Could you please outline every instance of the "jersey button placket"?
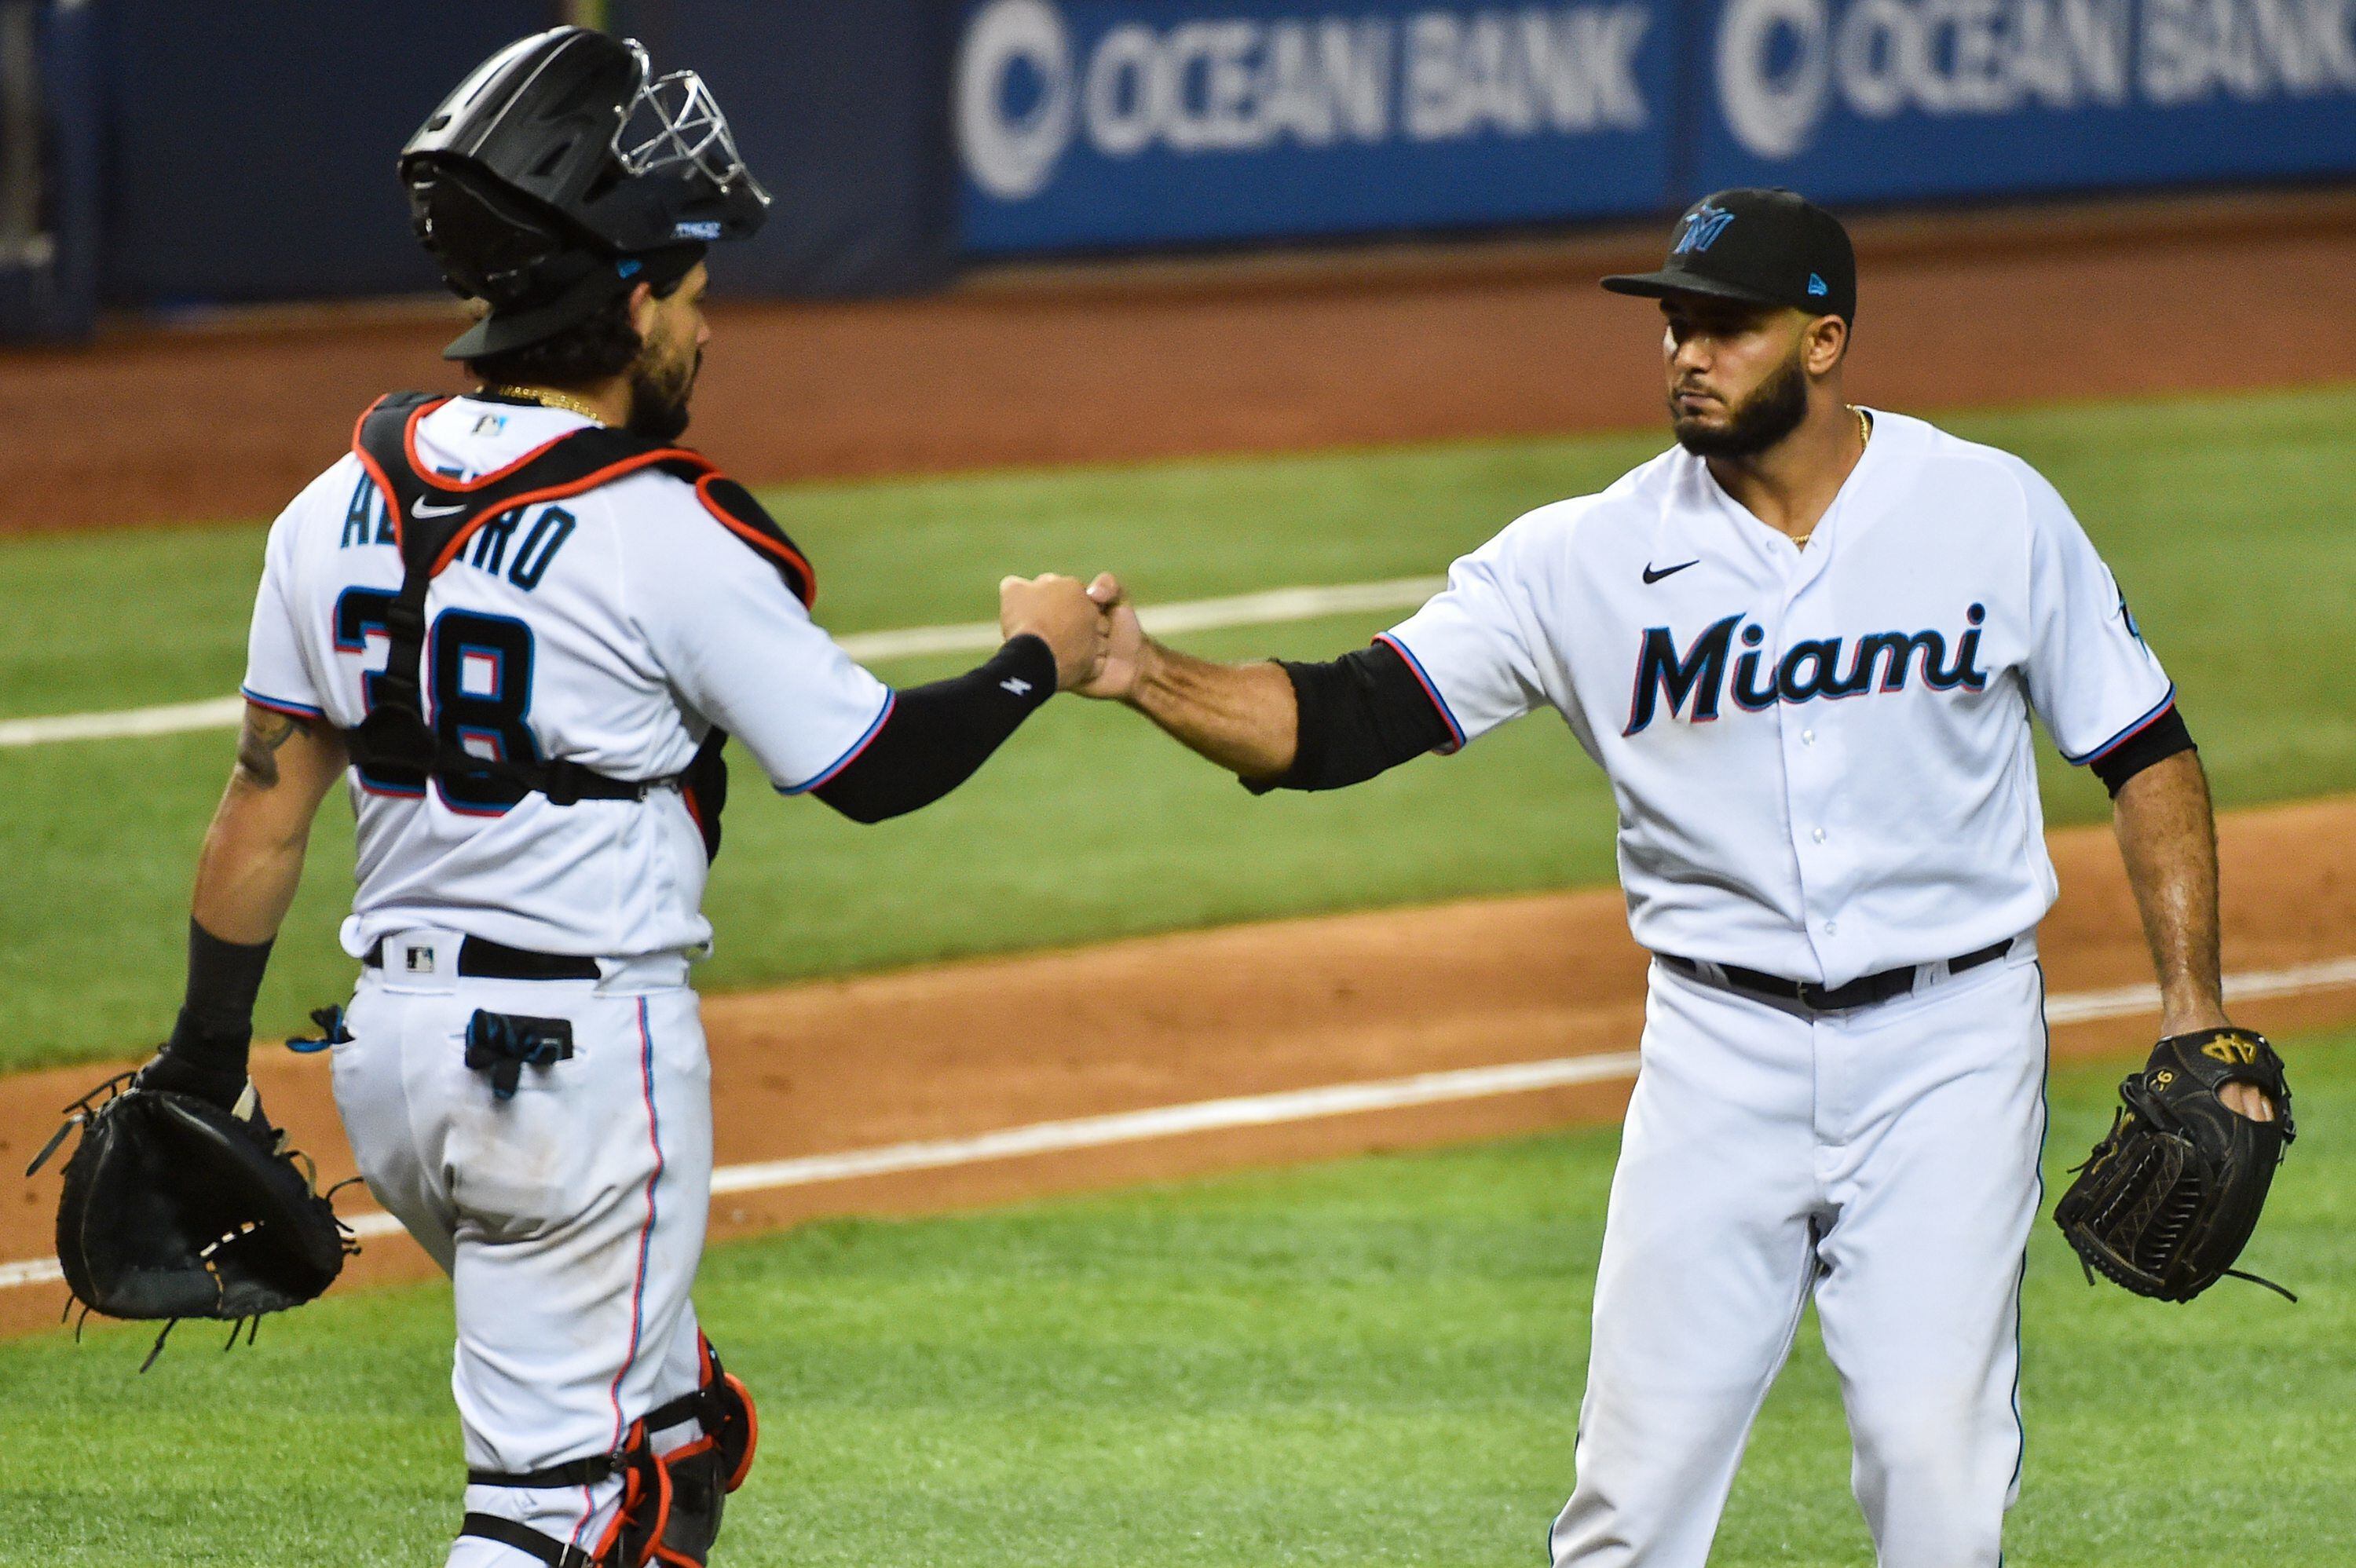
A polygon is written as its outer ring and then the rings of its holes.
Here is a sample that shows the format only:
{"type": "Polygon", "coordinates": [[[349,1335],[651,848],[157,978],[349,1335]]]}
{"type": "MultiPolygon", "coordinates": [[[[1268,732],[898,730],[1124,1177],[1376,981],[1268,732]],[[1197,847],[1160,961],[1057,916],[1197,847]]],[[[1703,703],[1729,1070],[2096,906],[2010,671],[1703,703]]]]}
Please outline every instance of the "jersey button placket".
{"type": "MultiPolygon", "coordinates": [[[[1838,848],[1831,830],[1832,808],[1838,783],[1833,748],[1824,742],[1816,700],[1792,702],[1787,691],[1775,708],[1786,773],[1786,830],[1798,872],[1808,939],[1825,974],[1836,969],[1839,924],[1836,912],[1840,875],[1838,848]]],[[[1811,601],[1822,596],[1812,592],[1824,574],[1817,571],[1795,572],[1786,582],[1780,635],[1772,651],[1779,667],[1791,649],[1822,634],[1812,629],[1811,601]]]]}

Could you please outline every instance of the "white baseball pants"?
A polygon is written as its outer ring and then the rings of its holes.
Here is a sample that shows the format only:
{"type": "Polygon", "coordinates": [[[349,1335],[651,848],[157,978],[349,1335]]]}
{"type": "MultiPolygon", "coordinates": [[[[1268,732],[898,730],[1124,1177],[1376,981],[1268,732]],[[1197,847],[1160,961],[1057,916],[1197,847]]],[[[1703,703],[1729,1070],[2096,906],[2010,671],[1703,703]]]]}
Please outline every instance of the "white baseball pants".
{"type": "Polygon", "coordinates": [[[2018,1413],[2018,1287],[2040,1191],[2045,1053],[2041,974],[2026,940],[2008,956],[1881,1004],[1823,1016],[1751,998],[1654,965],[1641,1061],[1610,1200],[1594,1300],[1590,1363],[1576,1446],[1577,1485],[1550,1537],[1556,1568],[1697,1568],[1705,1562],[1751,1425],[1813,1295],[1829,1359],[1838,1372],[1854,1449],[1852,1482],[1884,1568],[1997,1568],[2003,1516],[2016,1495],[2023,1437],[2018,1413]]]}
{"type": "MultiPolygon", "coordinates": [[[[455,977],[453,933],[410,933],[397,945],[441,944],[432,973],[366,970],[347,1018],[351,1040],[333,1047],[337,1107],[369,1189],[452,1276],[457,1334],[452,1382],[469,1468],[525,1473],[613,1450],[633,1420],[698,1384],[697,1325],[689,1295],[705,1238],[712,1158],[710,1072],[695,994],[680,983],[648,989],[629,980],[502,981],[455,977]],[[512,1099],[497,1100],[487,1075],[465,1066],[463,1035],[476,1009],[572,1020],[574,1056],[543,1068],[525,1067],[512,1099]]],[[[560,1540],[593,1548],[610,1519],[620,1481],[537,1490],[469,1485],[465,1508],[514,1520],[560,1540]]],[[[448,1568],[535,1568],[534,1560],[507,1545],[466,1536],[450,1549],[448,1568]]],[[[692,1422],[654,1443],[662,1453],[696,1435],[692,1422]]]]}

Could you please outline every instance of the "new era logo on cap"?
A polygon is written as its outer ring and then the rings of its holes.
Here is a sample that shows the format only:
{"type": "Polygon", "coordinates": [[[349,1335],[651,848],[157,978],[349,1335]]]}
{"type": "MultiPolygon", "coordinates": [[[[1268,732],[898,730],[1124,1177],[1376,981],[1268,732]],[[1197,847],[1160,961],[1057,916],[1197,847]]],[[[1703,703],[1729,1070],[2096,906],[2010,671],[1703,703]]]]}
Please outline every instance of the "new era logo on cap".
{"type": "Polygon", "coordinates": [[[1812,296],[1823,296],[1828,293],[1828,287],[1821,276],[1812,272],[1808,277],[1807,293],[1812,296]]]}

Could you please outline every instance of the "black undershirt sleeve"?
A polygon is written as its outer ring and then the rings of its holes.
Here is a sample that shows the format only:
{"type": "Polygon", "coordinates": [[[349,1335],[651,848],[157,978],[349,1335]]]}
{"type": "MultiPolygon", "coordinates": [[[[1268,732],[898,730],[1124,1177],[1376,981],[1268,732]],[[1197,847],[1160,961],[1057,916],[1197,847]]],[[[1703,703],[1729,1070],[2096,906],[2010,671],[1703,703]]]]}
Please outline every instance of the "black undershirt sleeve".
{"type": "Polygon", "coordinates": [[[1042,638],[1027,635],[1009,640],[991,659],[967,674],[895,693],[892,710],[864,750],[811,793],[844,816],[862,823],[873,823],[919,808],[945,795],[970,776],[1014,731],[1057,690],[1055,656],[1042,638]]]}
{"type": "Polygon", "coordinates": [[[1452,735],[1446,720],[1404,658],[1388,644],[1377,643],[1326,663],[1278,662],[1292,683],[1298,706],[1298,739],[1293,764],[1285,773],[1270,779],[1241,781],[1256,795],[1280,788],[1308,791],[1335,789],[1359,783],[1449,742],[1452,735]]]}
{"type": "Polygon", "coordinates": [[[2102,780],[2111,796],[2115,797],[2127,781],[2140,772],[2179,752],[2198,750],[2179,710],[2172,704],[2162,715],[2126,742],[2091,763],[2091,770],[2102,780]]]}
{"type": "Polygon", "coordinates": [[[191,918],[188,923],[188,957],[184,1003],[166,1049],[187,1067],[241,1082],[245,1075],[252,1026],[252,1012],[273,943],[233,944],[216,937],[191,918]]]}

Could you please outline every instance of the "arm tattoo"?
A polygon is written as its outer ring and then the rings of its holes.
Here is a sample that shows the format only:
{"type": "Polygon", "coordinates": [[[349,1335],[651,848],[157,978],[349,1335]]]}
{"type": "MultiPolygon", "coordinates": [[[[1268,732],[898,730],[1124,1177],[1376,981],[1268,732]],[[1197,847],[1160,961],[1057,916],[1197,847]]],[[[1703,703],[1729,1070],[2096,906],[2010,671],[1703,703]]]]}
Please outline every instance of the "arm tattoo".
{"type": "Polygon", "coordinates": [[[297,718],[249,705],[246,709],[237,751],[238,770],[260,788],[274,788],[281,780],[276,752],[299,731],[308,735],[309,723],[297,718]]]}

